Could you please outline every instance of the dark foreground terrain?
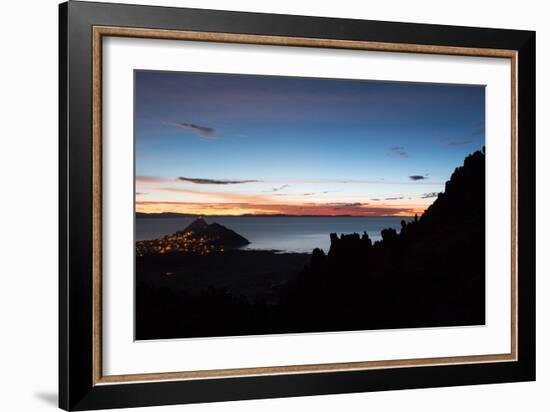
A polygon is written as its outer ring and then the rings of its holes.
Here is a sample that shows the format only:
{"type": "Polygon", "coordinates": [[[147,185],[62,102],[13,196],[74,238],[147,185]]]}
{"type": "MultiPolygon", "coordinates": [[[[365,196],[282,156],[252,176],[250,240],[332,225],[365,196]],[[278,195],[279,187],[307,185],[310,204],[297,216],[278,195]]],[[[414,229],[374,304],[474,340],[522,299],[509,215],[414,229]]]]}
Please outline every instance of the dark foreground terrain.
{"type": "Polygon", "coordinates": [[[136,300],[137,339],[143,339],[197,336],[215,336],[254,333],[266,320],[267,308],[279,306],[283,295],[283,290],[288,282],[296,278],[310,260],[311,254],[280,254],[270,251],[252,251],[230,250],[222,252],[214,252],[206,255],[190,254],[155,255],[138,258],[136,268],[137,291],[136,300]],[[236,326],[240,332],[235,334],[236,326]]]}
{"type": "Polygon", "coordinates": [[[469,325],[485,324],[485,153],[476,152],[466,158],[462,167],[457,168],[436,200],[421,217],[409,223],[403,222],[400,232],[390,229],[382,230],[382,240],[374,243],[365,234],[331,235],[331,247],[327,254],[317,248],[310,254],[279,254],[272,252],[213,249],[206,254],[187,252],[140,255],[136,261],[136,339],[145,339],[242,335],[469,325]]]}

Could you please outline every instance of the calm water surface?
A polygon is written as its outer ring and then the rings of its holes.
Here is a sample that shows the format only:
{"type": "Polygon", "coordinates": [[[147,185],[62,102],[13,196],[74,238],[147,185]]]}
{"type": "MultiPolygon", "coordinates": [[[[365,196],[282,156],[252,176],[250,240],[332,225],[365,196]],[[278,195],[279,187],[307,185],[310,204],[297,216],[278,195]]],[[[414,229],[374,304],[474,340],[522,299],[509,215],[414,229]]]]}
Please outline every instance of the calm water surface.
{"type": "MultiPolygon", "coordinates": [[[[411,217],[220,217],[210,218],[206,217],[206,222],[211,223],[216,222],[233,230],[248,239],[252,243],[244,249],[277,250],[287,252],[311,253],[314,248],[320,248],[327,252],[330,246],[330,233],[346,234],[366,231],[372,240],[381,240],[380,230],[387,228],[393,228],[399,231],[401,220],[410,221],[411,217]]],[[[142,218],[136,219],[136,240],[145,240],[158,238],[183,229],[195,219],[191,217],[183,218],[142,218]]]]}

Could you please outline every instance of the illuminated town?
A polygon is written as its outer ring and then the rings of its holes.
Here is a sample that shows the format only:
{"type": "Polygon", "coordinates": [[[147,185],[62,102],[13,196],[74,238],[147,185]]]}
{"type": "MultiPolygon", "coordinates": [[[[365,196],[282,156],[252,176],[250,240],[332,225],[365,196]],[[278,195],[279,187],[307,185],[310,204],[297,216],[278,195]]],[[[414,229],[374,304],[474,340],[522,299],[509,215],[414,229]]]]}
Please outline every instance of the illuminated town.
{"type": "Polygon", "coordinates": [[[222,252],[229,248],[238,248],[248,245],[250,242],[245,238],[233,231],[217,223],[208,224],[203,217],[198,217],[184,229],[158,239],[137,241],[136,244],[136,257],[164,254],[187,253],[200,254],[202,255],[214,252],[222,252]]]}
{"type": "Polygon", "coordinates": [[[180,231],[171,235],[165,236],[159,239],[138,241],[136,243],[136,256],[140,257],[148,255],[175,253],[184,253],[207,254],[217,251],[224,251],[223,246],[219,243],[219,239],[215,237],[209,237],[204,235],[200,235],[191,231],[180,231]]]}

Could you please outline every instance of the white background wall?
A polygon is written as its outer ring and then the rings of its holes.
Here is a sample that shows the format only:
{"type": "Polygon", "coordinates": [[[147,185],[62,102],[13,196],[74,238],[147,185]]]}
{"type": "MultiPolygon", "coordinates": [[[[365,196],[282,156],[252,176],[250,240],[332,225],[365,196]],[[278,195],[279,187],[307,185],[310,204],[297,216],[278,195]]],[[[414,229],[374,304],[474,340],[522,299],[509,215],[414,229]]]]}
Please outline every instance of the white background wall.
{"type": "MultiPolygon", "coordinates": [[[[41,412],[54,409],[57,402],[57,94],[57,0],[27,0],[3,3],[0,18],[1,63],[0,68],[0,278],[0,410],[41,412]]],[[[550,167],[545,155],[549,150],[549,119],[550,27],[545,2],[538,0],[508,1],[490,1],[468,0],[445,2],[433,0],[365,2],[354,0],[322,1],[281,0],[266,2],[250,0],[157,1],[149,0],[148,4],[353,18],[537,30],[537,174],[537,213],[538,229],[537,238],[538,380],[534,383],[509,384],[357,394],[166,407],[162,410],[201,411],[278,411],[282,410],[413,411],[515,410],[548,411],[550,401],[546,395],[550,388],[550,357],[547,349],[550,345],[550,292],[548,251],[550,243],[545,234],[550,232],[550,226],[544,213],[550,199],[545,178],[550,177],[550,167]]]]}

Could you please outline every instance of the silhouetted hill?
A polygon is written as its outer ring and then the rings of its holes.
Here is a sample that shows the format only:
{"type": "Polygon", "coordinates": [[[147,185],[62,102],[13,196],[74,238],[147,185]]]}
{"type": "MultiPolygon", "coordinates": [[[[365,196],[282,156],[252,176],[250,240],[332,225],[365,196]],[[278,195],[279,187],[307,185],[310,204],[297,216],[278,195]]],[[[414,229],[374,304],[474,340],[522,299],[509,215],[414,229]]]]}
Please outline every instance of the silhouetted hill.
{"type": "Polygon", "coordinates": [[[200,217],[196,219],[183,230],[175,233],[183,235],[187,234],[199,238],[207,239],[209,243],[227,247],[238,247],[250,244],[248,240],[234,231],[216,222],[208,224],[204,218],[200,217]]]}
{"type": "Polygon", "coordinates": [[[184,229],[173,234],[165,236],[159,239],[136,241],[136,255],[140,257],[158,254],[163,255],[175,253],[190,253],[203,254],[235,248],[247,245],[250,243],[247,239],[230,229],[217,223],[208,224],[202,217],[196,219],[184,229]]]}

